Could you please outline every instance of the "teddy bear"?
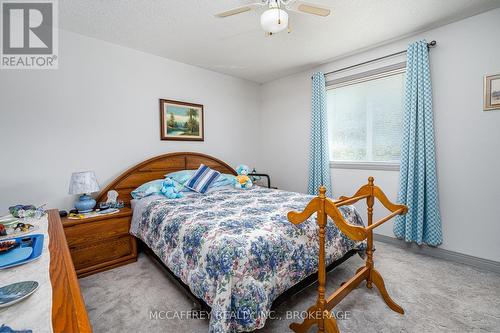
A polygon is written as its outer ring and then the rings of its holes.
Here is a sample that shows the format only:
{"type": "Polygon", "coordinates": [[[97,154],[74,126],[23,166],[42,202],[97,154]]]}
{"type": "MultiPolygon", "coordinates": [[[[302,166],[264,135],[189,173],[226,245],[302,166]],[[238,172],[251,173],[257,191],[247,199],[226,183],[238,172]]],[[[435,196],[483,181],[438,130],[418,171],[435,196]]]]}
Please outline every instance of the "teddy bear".
{"type": "Polygon", "coordinates": [[[163,181],[162,185],[161,192],[166,198],[172,199],[183,198],[183,194],[179,192],[176,188],[176,185],[173,179],[169,178],[167,178],[163,181]]]}
{"type": "Polygon", "coordinates": [[[235,182],[234,184],[235,188],[240,189],[249,189],[251,188],[253,184],[249,176],[247,175],[250,173],[250,169],[248,166],[244,165],[239,165],[236,169],[238,176],[235,177],[235,182]]]}

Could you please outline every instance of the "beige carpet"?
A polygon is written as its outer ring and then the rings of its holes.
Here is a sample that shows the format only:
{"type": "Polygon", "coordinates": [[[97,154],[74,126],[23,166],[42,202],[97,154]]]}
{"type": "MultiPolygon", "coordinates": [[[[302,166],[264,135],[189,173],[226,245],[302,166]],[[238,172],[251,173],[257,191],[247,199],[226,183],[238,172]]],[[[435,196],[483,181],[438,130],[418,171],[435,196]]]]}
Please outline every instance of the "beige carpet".
{"type": "MultiPolygon", "coordinates": [[[[348,317],[338,322],[341,332],[500,332],[500,275],[421,255],[413,254],[394,246],[376,242],[375,265],[385,279],[387,288],[393,299],[403,307],[407,313],[403,316],[391,311],[385,304],[376,291],[360,287],[345,298],[335,309],[348,317]]],[[[151,311],[167,311],[172,318],[172,311],[190,311],[193,304],[164,274],[150,258],[142,254],[136,263],[81,279],[80,283],[94,331],[98,333],[129,332],[139,333],[146,332],[208,332],[208,321],[201,319],[150,319],[151,311]]],[[[260,332],[291,332],[287,327],[293,320],[286,318],[286,310],[303,311],[316,300],[316,286],[314,285],[279,307],[278,313],[283,319],[268,321],[260,332]]],[[[364,261],[356,256],[328,274],[328,292],[332,292],[339,283],[350,277],[364,261]]]]}

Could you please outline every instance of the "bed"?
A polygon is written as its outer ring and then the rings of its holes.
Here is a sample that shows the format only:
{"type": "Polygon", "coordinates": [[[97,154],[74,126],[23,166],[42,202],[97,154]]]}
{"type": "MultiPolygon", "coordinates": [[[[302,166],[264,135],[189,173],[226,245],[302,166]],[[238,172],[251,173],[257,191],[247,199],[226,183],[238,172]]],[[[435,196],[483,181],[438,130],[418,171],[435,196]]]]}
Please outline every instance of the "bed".
{"type": "MultiPolygon", "coordinates": [[[[314,196],[259,187],[248,190],[237,190],[230,187],[223,187],[205,194],[189,193],[184,198],[172,200],[159,196],[151,196],[133,202],[133,218],[130,232],[144,243],[177,279],[196,297],[211,308],[209,331],[216,332],[251,331],[263,327],[273,305],[285,292],[292,290],[297,290],[297,286],[315,276],[318,266],[318,228],[314,216],[299,225],[291,224],[287,218],[288,211],[302,211],[314,196]]],[[[104,190],[101,196],[111,189],[117,190],[126,201],[130,204],[130,192],[136,187],[147,181],[163,178],[166,173],[186,169],[195,169],[202,163],[221,172],[235,174],[234,170],[225,163],[208,155],[193,153],[175,153],[156,157],[128,170],[104,190]]],[[[356,242],[345,236],[330,220],[326,227],[326,265],[331,267],[357,251],[362,251],[367,246],[364,241],[356,242]]],[[[363,226],[362,219],[352,206],[345,206],[339,209],[344,219],[353,225],[363,226]]]]}

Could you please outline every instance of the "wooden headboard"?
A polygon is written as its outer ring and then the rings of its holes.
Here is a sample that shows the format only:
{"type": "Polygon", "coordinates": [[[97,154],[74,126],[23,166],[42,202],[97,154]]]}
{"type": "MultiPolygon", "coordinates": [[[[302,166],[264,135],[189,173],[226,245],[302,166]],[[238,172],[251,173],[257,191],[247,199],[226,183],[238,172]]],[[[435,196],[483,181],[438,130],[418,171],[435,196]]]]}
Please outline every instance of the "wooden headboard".
{"type": "Polygon", "coordinates": [[[123,200],[127,206],[130,204],[131,197],[130,193],[139,186],[149,181],[164,178],[165,174],[172,172],[183,170],[197,169],[202,163],[215,170],[225,173],[236,175],[236,171],[226,163],[211,156],[199,153],[189,152],[179,152],[161,155],[144,161],[129,169],[119,176],[100,192],[97,198],[97,202],[105,201],[107,196],[107,192],[111,190],[116,190],[119,194],[119,200],[123,200]]]}

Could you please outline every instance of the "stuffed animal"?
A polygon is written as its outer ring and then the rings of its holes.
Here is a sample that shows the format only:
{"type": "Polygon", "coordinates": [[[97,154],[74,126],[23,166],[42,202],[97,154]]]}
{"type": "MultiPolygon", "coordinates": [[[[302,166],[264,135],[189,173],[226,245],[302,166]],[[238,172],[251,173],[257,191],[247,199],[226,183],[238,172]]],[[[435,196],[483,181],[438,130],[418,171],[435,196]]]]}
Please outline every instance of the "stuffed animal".
{"type": "Polygon", "coordinates": [[[234,184],[235,188],[240,189],[247,189],[251,188],[253,184],[249,176],[247,175],[251,172],[250,171],[249,167],[245,165],[239,165],[236,170],[238,176],[235,177],[235,182],[234,184]]]}
{"type": "Polygon", "coordinates": [[[170,199],[175,199],[184,197],[183,196],[183,194],[179,192],[176,188],[174,180],[170,178],[166,178],[163,182],[162,184],[161,193],[166,197],[170,199]]]}

